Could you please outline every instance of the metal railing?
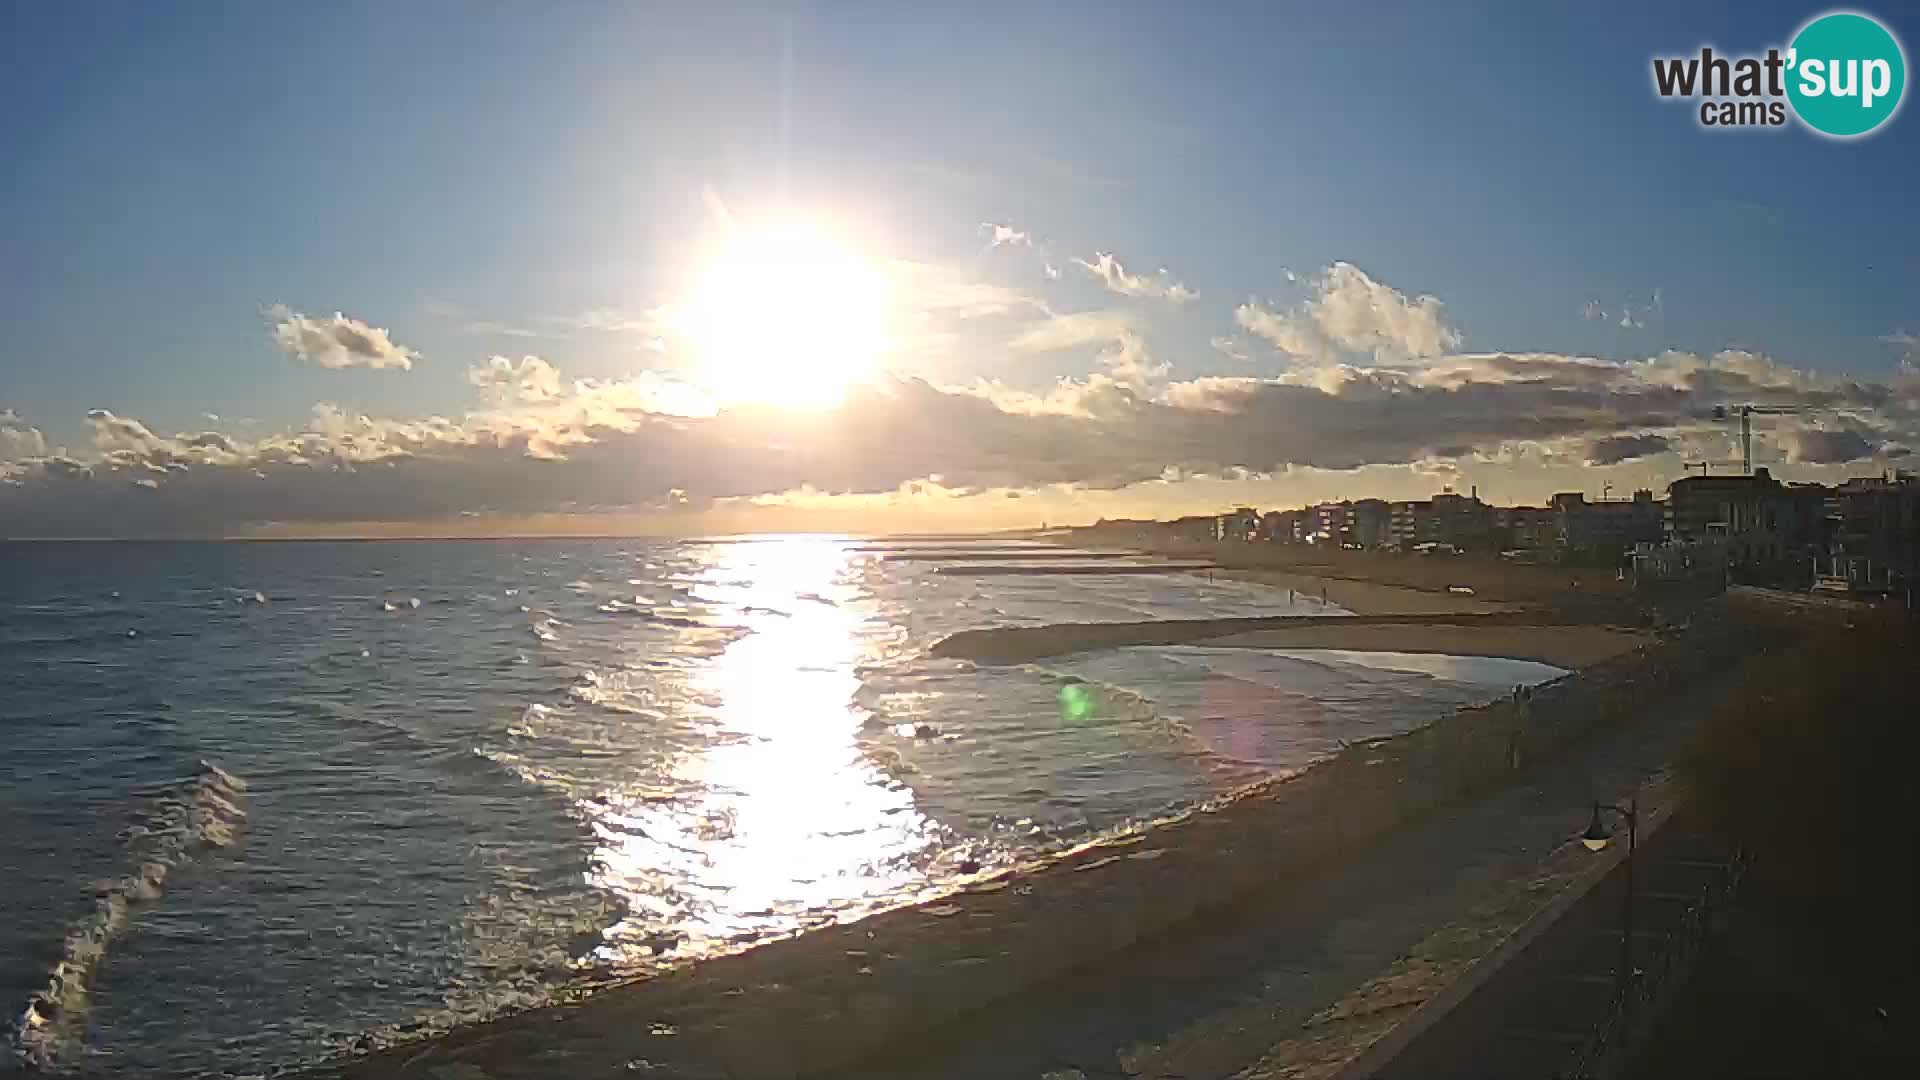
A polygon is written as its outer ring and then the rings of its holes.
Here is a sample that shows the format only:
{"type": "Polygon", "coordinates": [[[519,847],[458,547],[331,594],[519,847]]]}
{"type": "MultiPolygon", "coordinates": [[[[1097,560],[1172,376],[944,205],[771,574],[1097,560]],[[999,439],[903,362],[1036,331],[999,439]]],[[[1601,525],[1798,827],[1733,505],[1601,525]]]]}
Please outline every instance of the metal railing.
{"type": "Polygon", "coordinates": [[[1745,852],[1735,852],[1718,878],[1703,887],[1675,924],[1658,936],[1644,963],[1623,978],[1609,1000],[1607,1008],[1573,1052],[1566,1067],[1555,1074],[1556,1080],[1607,1080],[1621,1073],[1637,1044],[1657,1017],[1664,1000],[1683,984],[1713,928],[1714,921],[1737,890],[1751,860],[1745,852]]]}

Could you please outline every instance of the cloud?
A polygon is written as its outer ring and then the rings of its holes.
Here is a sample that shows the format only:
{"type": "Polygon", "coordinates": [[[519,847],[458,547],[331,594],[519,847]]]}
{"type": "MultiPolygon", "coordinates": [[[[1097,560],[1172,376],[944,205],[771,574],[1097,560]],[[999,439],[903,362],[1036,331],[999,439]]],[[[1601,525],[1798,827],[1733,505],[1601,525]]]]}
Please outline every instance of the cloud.
{"type": "Polygon", "coordinates": [[[1036,312],[1052,314],[1045,301],[1016,288],[982,280],[936,265],[908,260],[894,260],[885,265],[886,275],[892,285],[895,302],[902,308],[932,316],[972,319],[1036,312]]]}
{"type": "Polygon", "coordinates": [[[1442,302],[1429,294],[1412,298],[1376,280],[1354,265],[1339,261],[1310,279],[1311,296],[1291,311],[1279,312],[1257,302],[1244,303],[1236,311],[1237,325],[1267,340],[1282,352],[1301,359],[1330,362],[1352,355],[1370,355],[1378,362],[1388,363],[1440,355],[1461,345],[1462,335],[1448,323],[1442,302]]]}
{"type": "Polygon", "coordinates": [[[1099,354],[1098,361],[1116,382],[1140,390],[1146,389],[1150,383],[1165,377],[1170,372],[1171,364],[1153,359],[1143,337],[1131,330],[1121,330],[1111,345],[1099,354]]]}
{"type": "Polygon", "coordinates": [[[1622,329],[1644,329],[1652,316],[1662,311],[1662,291],[1654,288],[1650,294],[1649,303],[1638,304],[1630,298],[1623,303],[1616,317],[1597,300],[1590,300],[1582,307],[1582,317],[1588,321],[1611,321],[1622,329]]]}
{"type": "Polygon", "coordinates": [[[391,370],[409,370],[420,354],[391,341],[387,330],[375,327],[337,312],[329,318],[316,319],[277,304],[264,309],[262,313],[271,328],[273,339],[282,350],[299,360],[330,369],[357,367],[391,370]]]}
{"type": "Polygon", "coordinates": [[[196,535],[242,533],[269,523],[315,529],[348,522],[435,522],[468,516],[638,514],[748,513],[759,496],[810,490],[821,497],[934,498],[942,505],[983,492],[1072,492],[1087,498],[1146,485],[1168,499],[1193,478],[1321,476],[1362,469],[1417,490],[1469,469],[1503,469],[1508,476],[1615,464],[1658,453],[1726,457],[1732,432],[1712,415],[1716,404],[1793,405],[1818,422],[1769,416],[1755,438],[1809,475],[1866,457],[1893,458],[1920,444],[1920,379],[1904,373],[1883,381],[1802,369],[1752,351],[1666,352],[1627,362],[1549,353],[1462,353],[1437,299],[1406,296],[1338,263],[1312,278],[1307,303],[1252,319],[1267,340],[1289,332],[1310,345],[1318,361],[1273,374],[1176,378],[1127,312],[1056,313],[1019,292],[932,269],[907,277],[909,292],[949,319],[1038,313],[1045,317],[1017,330],[1027,349],[1088,348],[1091,370],[1038,387],[983,381],[959,387],[900,377],[854,388],[840,409],[810,412],[743,404],[724,407],[661,371],[612,380],[569,378],[540,356],[492,357],[468,370],[476,404],[461,415],[379,416],[324,403],[292,429],[167,433],[105,409],[87,414],[89,445],[75,453],[55,449],[11,411],[0,415],[7,462],[0,469],[0,520],[10,532],[44,535],[196,535]]]}
{"type": "Polygon", "coordinates": [[[43,457],[47,454],[47,444],[42,432],[26,423],[12,408],[0,409],[0,463],[43,457]]]}
{"type": "Polygon", "coordinates": [[[1872,457],[1882,449],[1882,443],[1858,431],[1849,429],[1831,430],[1812,428],[1798,428],[1782,433],[1788,461],[1815,464],[1831,464],[1851,462],[1872,457]]]}
{"type": "Polygon", "coordinates": [[[587,309],[574,315],[549,317],[546,321],[577,330],[618,334],[641,334],[649,336],[658,336],[666,332],[668,319],[664,310],[656,307],[637,312],[611,307],[587,309]]]}
{"type": "Polygon", "coordinates": [[[996,248],[1006,246],[1031,247],[1033,242],[1030,232],[1017,230],[1009,225],[982,222],[981,230],[989,236],[989,248],[996,248]]]}
{"type": "Polygon", "coordinates": [[[1241,342],[1233,338],[1224,336],[1215,336],[1210,339],[1210,347],[1216,352],[1230,359],[1243,362],[1249,360],[1249,356],[1241,342]]]}
{"type": "Polygon", "coordinates": [[[1815,402],[1846,419],[1844,430],[1763,434],[1804,463],[1854,460],[1882,444],[1920,442],[1920,391],[1808,373],[1749,353],[1671,354],[1633,364],[1543,354],[1487,354],[1441,357],[1428,369],[1341,367],[1316,371],[1314,380],[1215,376],[1171,381],[1137,334],[1122,330],[1101,353],[1101,370],[1036,393],[983,382],[962,389],[902,378],[855,390],[840,411],[809,413],[761,407],[673,411],[672,385],[655,376],[616,381],[566,380],[523,358],[482,365],[482,391],[511,388],[514,396],[458,417],[378,417],[329,406],[318,407],[303,428],[248,440],[225,434],[163,435],[132,418],[97,411],[91,458],[24,462],[0,492],[0,516],[12,530],[57,535],[231,533],[269,522],[449,520],[461,514],[586,514],[712,503],[804,489],[836,494],[885,493],[930,476],[952,491],[1031,490],[1060,484],[1095,493],[1175,477],[1243,475],[1392,466],[1431,476],[1485,462],[1606,462],[1692,440],[1727,439],[1709,413],[1735,387],[1744,397],[1815,402]],[[159,490],[134,492],[135,479],[153,479],[159,490]],[[533,401],[519,400],[522,385],[537,387],[533,401]]]}
{"type": "Polygon", "coordinates": [[[1175,304],[1182,304],[1195,298],[1198,294],[1180,282],[1171,280],[1164,269],[1153,275],[1132,274],[1127,272],[1115,256],[1101,251],[1092,262],[1075,257],[1071,261],[1102,282],[1109,291],[1126,296],[1164,299],[1175,304]]]}
{"type": "Polygon", "coordinates": [[[462,324],[460,328],[462,332],[476,335],[524,338],[531,338],[540,336],[538,332],[530,329],[489,320],[474,320],[462,324]]]}
{"type": "Polygon", "coordinates": [[[502,404],[552,401],[561,396],[562,386],[558,370],[538,356],[527,355],[517,362],[503,356],[495,355],[485,364],[468,368],[467,381],[491,400],[502,404]]]}
{"type": "Polygon", "coordinates": [[[469,319],[460,305],[445,300],[429,300],[422,305],[422,310],[433,317],[455,324],[456,329],[463,334],[500,337],[531,338],[547,336],[538,331],[514,324],[488,319],[469,319]]]}
{"type": "Polygon", "coordinates": [[[1009,345],[1019,351],[1053,351],[1113,343],[1124,333],[1138,330],[1140,320],[1131,313],[1111,310],[1097,310],[1054,315],[1027,325],[1010,340],[1009,345]]]}
{"type": "Polygon", "coordinates": [[[1670,439],[1656,434],[1607,435],[1590,442],[1587,454],[1587,463],[1594,465],[1612,465],[1639,458],[1667,452],[1671,448],[1670,439]]]}

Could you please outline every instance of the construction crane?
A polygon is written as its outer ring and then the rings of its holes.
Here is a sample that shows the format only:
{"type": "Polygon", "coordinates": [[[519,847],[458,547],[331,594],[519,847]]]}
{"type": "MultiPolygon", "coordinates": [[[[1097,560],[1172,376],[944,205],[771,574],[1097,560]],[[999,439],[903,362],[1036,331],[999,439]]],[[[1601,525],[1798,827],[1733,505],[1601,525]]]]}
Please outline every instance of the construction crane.
{"type": "Polygon", "coordinates": [[[1740,462],[1743,472],[1748,475],[1752,475],[1752,434],[1751,417],[1755,415],[1793,415],[1809,411],[1805,407],[1794,405],[1743,404],[1714,406],[1713,419],[1723,421],[1737,415],[1740,423],[1740,462]]]}

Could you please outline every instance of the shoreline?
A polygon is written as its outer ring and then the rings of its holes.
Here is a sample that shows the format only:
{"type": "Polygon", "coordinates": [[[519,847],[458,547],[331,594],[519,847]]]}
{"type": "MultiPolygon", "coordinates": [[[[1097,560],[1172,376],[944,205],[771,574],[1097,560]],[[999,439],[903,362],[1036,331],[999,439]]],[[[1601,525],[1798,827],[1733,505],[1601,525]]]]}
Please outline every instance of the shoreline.
{"type": "Polygon", "coordinates": [[[299,1072],[315,1078],[463,1075],[511,1078],[652,1068],[674,1076],[787,1077],[827,1074],[902,1048],[913,1038],[966,1013],[1148,940],[1215,906],[1350,850],[1509,772],[1518,760],[1547,756],[1695,678],[1751,643],[1713,618],[1700,620],[1684,638],[1652,642],[1544,685],[1520,714],[1509,700],[1460,709],[1409,733],[1357,745],[1293,774],[1264,780],[1123,834],[961,884],[949,894],[601,990],[579,1000],[502,1017],[299,1072]]]}
{"type": "Polygon", "coordinates": [[[1641,631],[1578,623],[1548,621],[1537,613],[1516,611],[1479,614],[1292,615],[1122,622],[1062,623],[959,631],[934,644],[930,655],[965,660],[988,666],[1017,664],[1082,652],[1134,646],[1200,646],[1292,651],[1325,649],[1528,660],[1573,670],[1589,667],[1651,642],[1653,637],[1641,631]]]}
{"type": "Polygon", "coordinates": [[[1480,615],[1509,613],[1523,610],[1520,605],[1461,595],[1364,580],[1332,577],[1301,571],[1224,567],[1211,571],[1215,576],[1254,583],[1277,589],[1288,589],[1303,595],[1324,597],[1327,602],[1356,615],[1480,615]]]}
{"type": "Polygon", "coordinates": [[[1601,627],[1573,625],[1475,625],[1459,622],[1424,624],[1365,624],[1353,619],[1354,625],[1336,624],[1297,629],[1284,627],[1252,631],[1196,642],[1204,646],[1270,650],[1337,650],[1527,660],[1572,670],[1588,668],[1646,644],[1650,639],[1643,634],[1601,627]]]}

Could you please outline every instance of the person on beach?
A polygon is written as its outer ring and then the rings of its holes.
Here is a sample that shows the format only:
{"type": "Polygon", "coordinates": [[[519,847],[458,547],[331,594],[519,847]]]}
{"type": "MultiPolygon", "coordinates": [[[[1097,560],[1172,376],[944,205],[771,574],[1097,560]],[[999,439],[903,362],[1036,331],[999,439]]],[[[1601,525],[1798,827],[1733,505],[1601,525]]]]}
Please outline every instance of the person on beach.
{"type": "Polygon", "coordinates": [[[1516,772],[1521,766],[1521,752],[1520,745],[1521,735],[1529,719],[1531,690],[1523,685],[1515,685],[1512,702],[1513,720],[1509,734],[1509,769],[1516,772]]]}

